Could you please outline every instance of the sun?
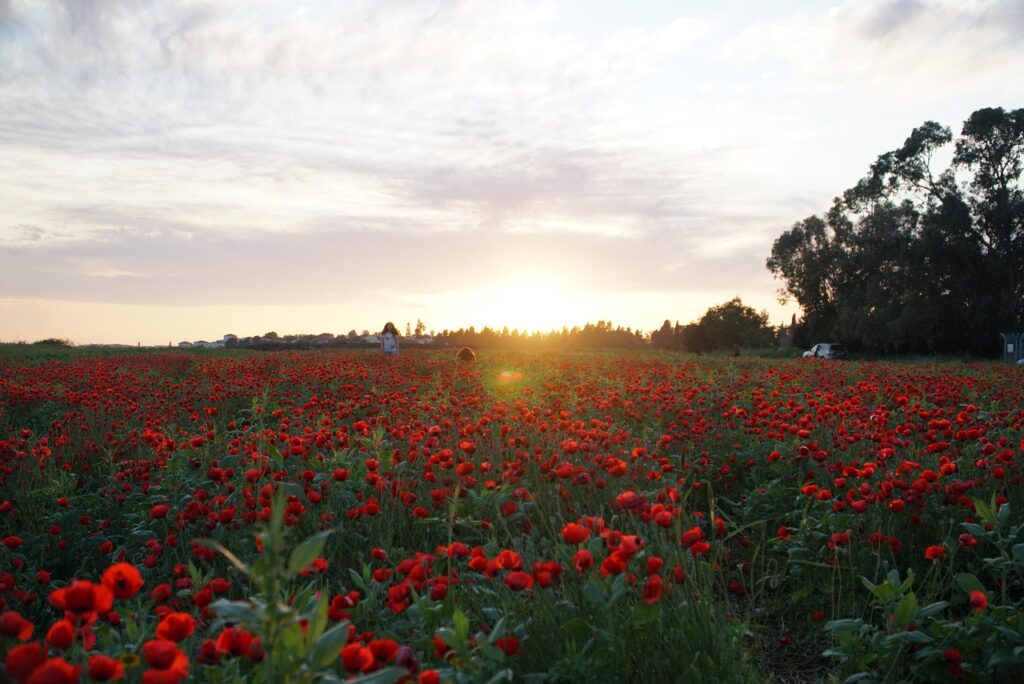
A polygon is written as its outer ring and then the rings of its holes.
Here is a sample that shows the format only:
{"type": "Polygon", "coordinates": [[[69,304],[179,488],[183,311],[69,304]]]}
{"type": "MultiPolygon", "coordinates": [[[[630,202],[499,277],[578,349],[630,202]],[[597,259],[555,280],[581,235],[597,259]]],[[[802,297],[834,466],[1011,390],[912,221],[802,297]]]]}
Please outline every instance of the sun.
{"type": "Polygon", "coordinates": [[[505,326],[522,331],[547,331],[558,329],[569,323],[569,316],[573,310],[572,296],[550,280],[539,278],[519,278],[498,283],[491,294],[489,305],[493,308],[488,317],[500,328],[505,326]]]}

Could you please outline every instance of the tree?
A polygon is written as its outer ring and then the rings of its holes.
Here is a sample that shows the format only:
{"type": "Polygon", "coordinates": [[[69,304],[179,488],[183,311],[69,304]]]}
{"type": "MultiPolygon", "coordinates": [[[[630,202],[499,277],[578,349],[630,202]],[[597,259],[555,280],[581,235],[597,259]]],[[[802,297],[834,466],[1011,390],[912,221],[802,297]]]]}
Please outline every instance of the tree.
{"type": "Polygon", "coordinates": [[[426,329],[425,325],[419,317],[416,322],[415,331],[414,331],[416,336],[419,337],[423,335],[426,329]]]}
{"type": "Polygon", "coordinates": [[[656,348],[666,349],[674,347],[674,330],[670,321],[667,318],[660,329],[651,333],[651,345],[656,348]]]}
{"type": "Polygon", "coordinates": [[[900,148],[880,155],[862,180],[838,197],[824,217],[813,216],[797,223],[776,240],[766,266],[785,284],[779,299],[795,299],[805,313],[797,338],[834,339],[875,351],[986,352],[999,329],[1020,327],[1024,321],[1024,206],[1020,183],[1024,146],[1024,112],[992,108],[975,111],[964,124],[950,166],[940,172],[932,168],[935,153],[955,140],[950,130],[933,121],[914,129],[900,148]]]}
{"type": "Polygon", "coordinates": [[[685,332],[687,348],[691,351],[705,351],[728,348],[736,344],[746,347],[762,347],[771,346],[775,333],[768,323],[768,315],[765,311],[758,312],[752,308],[744,305],[738,296],[731,300],[720,305],[709,308],[694,326],[688,328],[685,332]]]}

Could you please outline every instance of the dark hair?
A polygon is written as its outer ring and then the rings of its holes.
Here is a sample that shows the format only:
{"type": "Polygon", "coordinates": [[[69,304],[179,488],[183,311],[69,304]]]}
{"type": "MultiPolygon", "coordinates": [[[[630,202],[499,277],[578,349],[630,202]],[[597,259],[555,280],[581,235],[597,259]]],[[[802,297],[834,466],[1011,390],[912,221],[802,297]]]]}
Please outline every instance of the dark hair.
{"type": "Polygon", "coordinates": [[[465,363],[475,363],[477,360],[476,355],[473,350],[467,347],[463,347],[457,354],[457,361],[465,363]]]}
{"type": "Polygon", "coordinates": [[[383,329],[380,334],[382,335],[389,332],[389,327],[392,333],[397,337],[399,334],[397,329],[393,323],[389,321],[385,325],[383,329]]]}

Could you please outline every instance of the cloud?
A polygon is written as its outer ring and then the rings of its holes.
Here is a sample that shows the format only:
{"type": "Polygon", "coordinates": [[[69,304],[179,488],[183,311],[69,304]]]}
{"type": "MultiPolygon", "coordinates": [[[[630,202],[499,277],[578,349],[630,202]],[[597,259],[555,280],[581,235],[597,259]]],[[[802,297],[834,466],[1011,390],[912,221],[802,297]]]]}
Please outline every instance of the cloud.
{"type": "MultiPolygon", "coordinates": [[[[958,0],[886,0],[879,2],[846,2],[820,15],[802,14],[750,26],[730,42],[727,48],[732,55],[745,55],[751,59],[778,58],[795,68],[800,88],[818,92],[839,93],[852,88],[863,90],[885,88],[885,96],[897,99],[945,96],[953,85],[978,86],[1003,84],[1008,75],[1019,73],[1024,63],[1024,45],[1019,38],[1024,32],[1024,3],[993,0],[966,2],[958,0]]],[[[1017,86],[1010,85],[1007,91],[1019,93],[1017,86]]]]}
{"type": "Polygon", "coordinates": [[[83,237],[113,227],[180,224],[232,232],[302,230],[334,221],[413,232],[456,230],[638,234],[685,214],[686,199],[677,199],[688,175],[702,172],[709,165],[693,155],[687,175],[679,176],[680,149],[658,149],[642,126],[602,113],[600,103],[694,44],[708,30],[705,24],[685,17],[653,28],[628,27],[588,40],[553,27],[551,7],[544,3],[409,2],[397,7],[360,2],[318,13],[295,11],[290,4],[199,2],[154,5],[127,1],[68,2],[15,4],[13,12],[23,29],[0,49],[0,61],[17,65],[0,80],[0,143],[19,159],[13,197],[32,192],[40,203],[15,206],[0,234],[16,223],[56,222],[83,237]],[[127,218],[112,226],[108,214],[127,218]]]}
{"type": "Polygon", "coordinates": [[[88,240],[39,239],[0,245],[0,289],[8,298],[178,305],[205,303],[248,305],[322,304],[355,300],[384,302],[399,297],[407,302],[444,292],[497,286],[506,282],[555,280],[566,289],[599,297],[617,292],[733,289],[750,277],[745,262],[755,258],[756,247],[742,245],[740,254],[697,254],[670,232],[655,234],[648,242],[616,237],[587,237],[559,232],[532,234],[470,232],[411,235],[389,230],[361,230],[336,226],[285,234],[258,233],[239,240],[223,233],[182,228],[114,229],[97,232],[88,240]],[[665,268],[678,262],[680,255],[686,256],[686,267],[665,268]]]}

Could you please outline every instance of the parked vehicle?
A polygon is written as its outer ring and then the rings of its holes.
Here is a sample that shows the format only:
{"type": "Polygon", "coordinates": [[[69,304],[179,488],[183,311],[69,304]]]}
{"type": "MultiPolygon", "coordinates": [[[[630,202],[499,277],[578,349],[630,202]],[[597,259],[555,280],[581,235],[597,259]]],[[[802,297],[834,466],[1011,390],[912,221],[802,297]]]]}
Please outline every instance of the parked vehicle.
{"type": "Polygon", "coordinates": [[[846,359],[849,355],[844,345],[835,343],[820,343],[815,345],[810,350],[803,352],[803,358],[819,358],[833,360],[846,359]]]}

